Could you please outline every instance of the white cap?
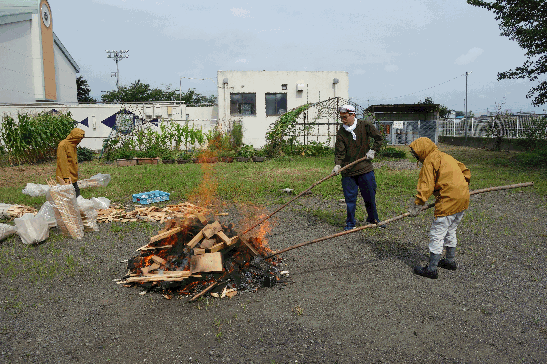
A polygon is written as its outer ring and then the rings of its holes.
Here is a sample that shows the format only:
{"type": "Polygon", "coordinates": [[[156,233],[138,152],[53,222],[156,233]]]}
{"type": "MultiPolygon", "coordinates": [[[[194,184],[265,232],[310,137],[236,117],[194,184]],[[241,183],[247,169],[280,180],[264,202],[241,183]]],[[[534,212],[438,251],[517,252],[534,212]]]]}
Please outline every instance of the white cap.
{"type": "Polygon", "coordinates": [[[353,113],[354,115],[355,111],[355,107],[351,105],[344,105],[340,107],[339,108],[338,112],[346,113],[344,112],[353,113]]]}

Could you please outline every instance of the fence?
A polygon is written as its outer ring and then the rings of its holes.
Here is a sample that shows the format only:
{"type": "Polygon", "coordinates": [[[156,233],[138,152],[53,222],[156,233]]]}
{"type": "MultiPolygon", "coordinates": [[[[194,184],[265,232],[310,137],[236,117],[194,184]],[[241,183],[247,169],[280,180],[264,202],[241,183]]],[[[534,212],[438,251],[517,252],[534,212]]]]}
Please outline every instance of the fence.
{"type": "MultiPolygon", "coordinates": [[[[459,136],[482,137],[524,138],[529,134],[531,130],[536,130],[540,124],[538,123],[547,116],[547,114],[530,114],[522,115],[500,114],[498,115],[488,116],[477,118],[470,118],[466,120],[446,119],[437,122],[438,134],[441,136],[450,136],[455,137],[459,136]]],[[[547,130],[543,130],[543,135],[547,134],[547,130]]]]}
{"type": "MultiPolygon", "coordinates": [[[[367,112],[365,108],[349,100],[338,97],[334,97],[311,105],[306,111],[301,114],[297,120],[297,127],[296,140],[304,145],[314,142],[319,142],[334,146],[336,134],[341,124],[338,111],[339,106],[347,104],[353,105],[356,109],[356,118],[363,118],[367,112]]],[[[375,126],[384,133],[388,145],[406,145],[420,137],[428,137],[437,143],[438,136],[437,129],[435,120],[384,120],[380,121],[376,121],[375,126]]]]}

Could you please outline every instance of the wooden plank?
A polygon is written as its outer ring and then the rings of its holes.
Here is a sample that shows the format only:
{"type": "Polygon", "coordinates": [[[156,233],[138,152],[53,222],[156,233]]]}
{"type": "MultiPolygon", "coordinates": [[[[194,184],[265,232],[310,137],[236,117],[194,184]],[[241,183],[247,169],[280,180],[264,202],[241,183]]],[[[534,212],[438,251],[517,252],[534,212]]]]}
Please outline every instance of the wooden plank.
{"type": "Polygon", "coordinates": [[[224,242],[220,242],[222,243],[219,243],[210,248],[210,252],[213,253],[218,252],[220,250],[224,249],[226,246],[224,242]]]}
{"type": "Polygon", "coordinates": [[[190,270],[192,273],[205,272],[222,272],[223,268],[222,263],[222,256],[220,252],[213,253],[206,253],[202,255],[197,255],[191,256],[190,261],[190,270]]]}
{"type": "Polygon", "coordinates": [[[222,231],[220,231],[215,234],[220,237],[221,240],[225,242],[228,246],[231,245],[231,238],[230,238],[222,231]]]}
{"type": "Polygon", "coordinates": [[[205,254],[205,249],[203,248],[195,248],[193,249],[194,255],[200,255],[205,254]]]}
{"type": "Polygon", "coordinates": [[[216,222],[209,224],[205,226],[203,230],[202,230],[204,235],[206,238],[210,238],[218,232],[222,230],[222,227],[218,221],[214,221],[216,222]]]}
{"type": "Polygon", "coordinates": [[[204,236],[203,231],[202,229],[191,241],[187,243],[187,246],[191,248],[192,248],[203,239],[204,236]]]}
{"type": "Polygon", "coordinates": [[[202,224],[206,224],[207,223],[207,219],[206,218],[203,214],[198,212],[199,213],[195,213],[195,214],[198,218],[202,224]]]}
{"type": "Polygon", "coordinates": [[[258,253],[251,244],[246,241],[242,239],[241,240],[251,251],[255,256],[256,256],[260,255],[258,253]]]}
{"type": "Polygon", "coordinates": [[[160,264],[156,263],[153,263],[152,265],[141,268],[143,275],[147,275],[149,272],[157,269],[160,268],[160,264]]]}
{"type": "Polygon", "coordinates": [[[219,282],[214,282],[205,289],[191,298],[189,301],[190,302],[191,302],[202,296],[207,292],[217,285],[218,283],[219,282]]]}
{"type": "Polygon", "coordinates": [[[161,265],[165,265],[167,262],[167,261],[160,257],[155,255],[151,256],[151,259],[155,262],[161,265]]]}
{"type": "Polygon", "coordinates": [[[152,243],[161,240],[177,233],[183,230],[182,226],[177,228],[173,229],[161,234],[159,234],[150,238],[150,243],[152,243]]]}
{"type": "Polygon", "coordinates": [[[214,246],[217,242],[216,239],[205,239],[201,242],[200,247],[205,249],[209,249],[214,246]]]}

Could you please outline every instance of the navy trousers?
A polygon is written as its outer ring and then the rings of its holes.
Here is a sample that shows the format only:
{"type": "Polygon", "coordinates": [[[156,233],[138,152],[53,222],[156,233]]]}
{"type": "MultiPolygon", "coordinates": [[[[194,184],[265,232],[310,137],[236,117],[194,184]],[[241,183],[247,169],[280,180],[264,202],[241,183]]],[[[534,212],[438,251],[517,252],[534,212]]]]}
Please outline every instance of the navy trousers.
{"type": "Polygon", "coordinates": [[[379,222],[376,206],[375,197],[377,185],[375,179],[374,171],[372,171],[361,175],[342,177],[342,184],[347,210],[346,228],[352,228],[356,226],[355,216],[358,191],[360,191],[365,204],[366,211],[368,216],[366,221],[372,223],[379,222]]]}

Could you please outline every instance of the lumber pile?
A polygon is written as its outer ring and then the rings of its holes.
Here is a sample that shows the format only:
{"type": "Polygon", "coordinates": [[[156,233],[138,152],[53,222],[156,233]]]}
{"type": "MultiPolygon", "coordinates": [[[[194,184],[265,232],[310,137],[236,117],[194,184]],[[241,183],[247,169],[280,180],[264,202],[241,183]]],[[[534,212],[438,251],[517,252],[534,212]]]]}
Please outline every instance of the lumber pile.
{"type": "Polygon", "coordinates": [[[186,217],[188,215],[195,215],[203,220],[207,210],[187,202],[186,202],[174,205],[171,205],[161,208],[157,206],[142,207],[141,205],[135,205],[134,210],[128,212],[126,209],[113,205],[107,209],[102,209],[98,210],[97,222],[101,223],[117,221],[118,222],[125,222],[145,220],[146,221],[155,221],[162,224],[167,221],[173,219],[186,217]]]}
{"type": "Polygon", "coordinates": [[[200,213],[174,218],[166,221],[164,227],[143,246],[137,249],[138,255],[128,260],[128,273],[117,282],[127,287],[138,286],[151,290],[158,291],[169,296],[173,294],[192,295],[205,289],[213,296],[222,297],[232,297],[242,290],[255,290],[259,286],[263,286],[266,280],[271,281],[272,276],[277,277],[275,273],[280,260],[265,261],[258,253],[258,244],[267,243],[255,237],[245,241],[238,237],[231,224],[224,226],[218,221],[209,222],[200,213]]]}
{"type": "Polygon", "coordinates": [[[25,213],[31,213],[35,215],[38,211],[34,208],[29,206],[21,205],[10,205],[12,206],[8,207],[4,214],[8,216],[10,218],[18,218],[22,217],[25,213]]]}

